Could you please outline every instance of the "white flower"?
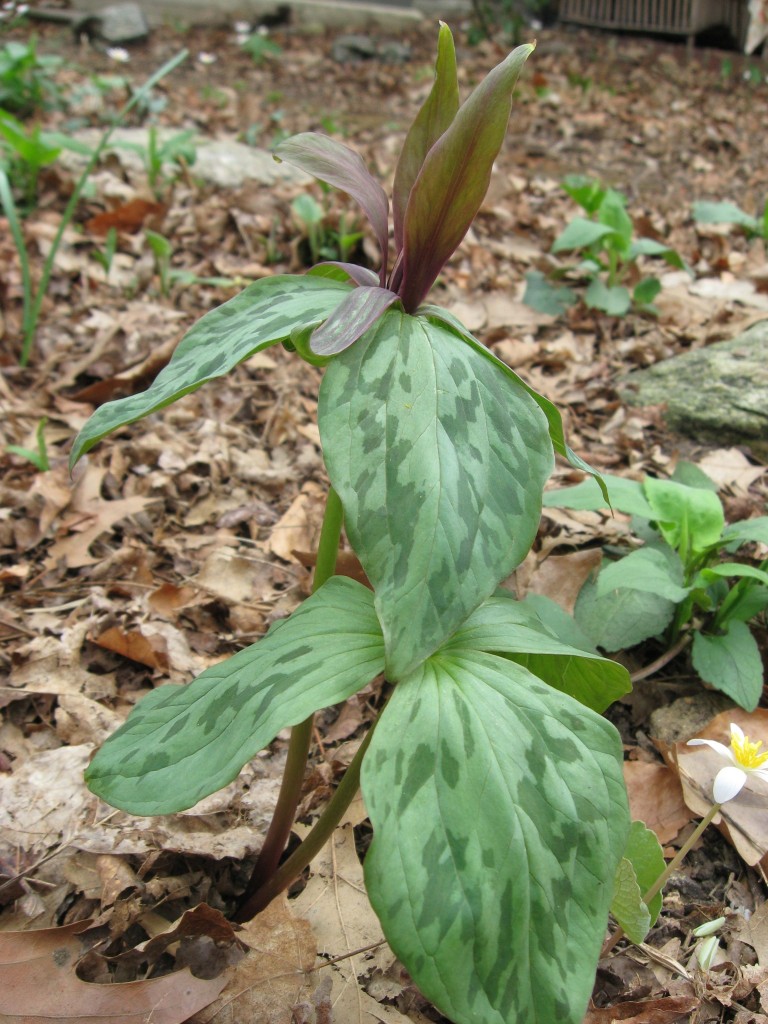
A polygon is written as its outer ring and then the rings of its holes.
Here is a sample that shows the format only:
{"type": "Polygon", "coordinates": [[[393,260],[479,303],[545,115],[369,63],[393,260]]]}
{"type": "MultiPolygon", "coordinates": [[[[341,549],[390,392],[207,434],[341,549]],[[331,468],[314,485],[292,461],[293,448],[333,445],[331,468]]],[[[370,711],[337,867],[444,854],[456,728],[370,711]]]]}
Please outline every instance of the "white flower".
{"type": "Polygon", "coordinates": [[[717,773],[714,781],[713,796],[716,803],[721,804],[734,799],[742,789],[750,775],[755,775],[768,783],[768,750],[761,751],[762,741],[751,742],[738,725],[730,723],[731,739],[729,748],[720,742],[704,739],[693,739],[688,741],[688,745],[707,745],[731,763],[717,773]]]}
{"type": "Polygon", "coordinates": [[[208,65],[212,64],[216,62],[217,58],[216,54],[204,51],[202,51],[197,55],[197,59],[201,64],[208,65]]]}
{"type": "Polygon", "coordinates": [[[107,55],[113,60],[119,63],[126,63],[130,61],[130,55],[127,50],[121,47],[109,47],[106,51],[107,55]]]}

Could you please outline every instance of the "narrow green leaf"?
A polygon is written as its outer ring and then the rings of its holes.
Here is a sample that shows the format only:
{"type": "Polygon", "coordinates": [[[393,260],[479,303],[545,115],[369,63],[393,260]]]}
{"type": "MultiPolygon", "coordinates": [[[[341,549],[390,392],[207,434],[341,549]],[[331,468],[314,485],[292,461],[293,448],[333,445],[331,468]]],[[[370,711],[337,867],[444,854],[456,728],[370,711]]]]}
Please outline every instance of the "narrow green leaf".
{"type": "Polygon", "coordinates": [[[598,713],[602,713],[608,706],[632,689],[626,669],[614,662],[560,641],[545,628],[532,608],[509,597],[491,597],[473,613],[441,650],[474,650],[506,655],[551,686],[567,694],[598,713]]]}
{"type": "Polygon", "coordinates": [[[86,780],[92,791],[112,805],[138,815],[168,814],[183,810],[232,781],[244,765],[282,729],[304,720],[318,709],[344,700],[382,672],[384,664],[383,638],[373,608],[373,596],[367,588],[347,578],[333,577],[286,619],[276,623],[262,640],[204,672],[187,686],[163,685],[138,702],[125,723],[102,746],[86,771],[86,780]]]}
{"type": "Polygon", "coordinates": [[[407,133],[396,169],[393,188],[393,205],[394,235],[397,252],[401,250],[403,239],[403,222],[411,189],[431,148],[451,124],[459,107],[459,96],[455,49],[452,35],[447,25],[441,22],[438,39],[438,48],[433,87],[407,133]]]}
{"type": "Polygon", "coordinates": [[[684,570],[679,558],[672,552],[664,552],[659,549],[645,547],[634,551],[612,563],[604,564],[597,578],[596,597],[601,598],[615,594],[620,590],[634,590],[644,592],[677,603],[684,601],[692,588],[683,586],[684,570]]]}
{"type": "Polygon", "coordinates": [[[396,681],[431,654],[495,588],[528,551],[539,523],[541,490],[554,462],[546,420],[528,394],[443,327],[390,308],[370,331],[328,365],[320,393],[318,419],[329,476],[343,503],[347,533],[376,591],[376,606],[385,636],[389,677],[396,681]]]}
{"type": "MultiPolygon", "coordinates": [[[[596,511],[609,508],[608,502],[594,479],[588,478],[577,484],[569,487],[547,490],[543,497],[543,507],[555,507],[586,511],[596,511]]],[[[616,510],[629,515],[635,515],[650,519],[654,518],[654,512],[644,495],[641,482],[609,474],[603,474],[602,477],[610,497],[610,505],[616,510]]]]}
{"type": "Polygon", "coordinates": [[[717,494],[707,489],[690,487],[671,480],[662,480],[647,476],[643,484],[643,489],[653,511],[653,518],[657,520],[661,531],[670,546],[678,549],[685,540],[693,552],[701,552],[720,542],[725,522],[723,508],[717,494]]]}
{"type": "Polygon", "coordinates": [[[575,217],[555,240],[551,248],[552,253],[576,250],[588,247],[614,233],[614,227],[581,217],[575,217]]]}
{"type": "Polygon", "coordinates": [[[711,201],[698,201],[693,203],[693,212],[694,220],[699,223],[718,224],[733,224],[743,227],[749,231],[759,233],[758,224],[756,218],[748,214],[734,203],[730,201],[715,202],[711,201]]]}
{"type": "Polygon", "coordinates": [[[633,231],[633,223],[626,210],[626,198],[609,187],[602,201],[598,212],[598,216],[601,223],[611,227],[614,233],[605,239],[606,248],[619,253],[622,258],[628,258],[633,231]]]}
{"type": "Polygon", "coordinates": [[[547,315],[560,316],[572,305],[577,301],[577,297],[569,287],[552,283],[539,271],[533,270],[525,273],[526,287],[522,302],[530,307],[547,315]]]}
{"type": "Polygon", "coordinates": [[[611,316],[624,316],[631,307],[631,294],[625,286],[619,285],[608,286],[602,280],[595,278],[590,283],[585,293],[584,300],[588,308],[598,309],[611,316]]]}
{"type": "Polygon", "coordinates": [[[595,213],[599,208],[607,190],[597,181],[582,175],[568,175],[562,182],[562,189],[589,214],[595,213]]]}
{"type": "Polygon", "coordinates": [[[290,337],[291,330],[323,321],[349,292],[349,286],[325,277],[276,276],[254,282],[238,295],[199,319],[180,342],[169,363],[157,376],[147,391],[107,403],[96,410],[75,439],[70,459],[70,466],[110,432],[159,410],[198,388],[206,382],[221,376],[258,351],[290,337]]]}
{"type": "Polygon", "coordinates": [[[706,585],[710,583],[716,578],[726,578],[737,577],[754,579],[768,586],[768,573],[756,567],[740,563],[725,562],[701,570],[700,574],[706,585]]]}
{"type": "Polygon", "coordinates": [[[762,694],[763,686],[763,664],[757,643],[746,622],[730,620],[727,624],[727,630],[723,635],[709,636],[697,630],[694,634],[692,653],[693,667],[703,680],[728,696],[747,711],[755,710],[762,694]]]}
{"type": "Polygon", "coordinates": [[[596,645],[609,652],[626,649],[661,633],[671,621],[676,607],[675,602],[655,595],[636,590],[624,589],[615,590],[603,596],[598,596],[596,583],[588,580],[581,589],[574,612],[577,623],[596,645]]]}
{"type": "Polygon", "coordinates": [[[322,181],[348,194],[359,203],[372,226],[382,255],[382,284],[387,260],[388,244],[388,222],[389,204],[387,196],[379,182],[371,175],[359,155],[348,147],[326,136],[312,132],[298,134],[281,142],[274,151],[276,157],[301,169],[322,181]]]}
{"type": "Polygon", "coordinates": [[[459,109],[450,125],[429,151],[411,189],[403,225],[403,283],[399,290],[405,309],[412,313],[423,300],[441,269],[464,237],[486,194],[494,161],[499,152],[506,133],[511,107],[513,90],[523,64],[533,49],[533,45],[524,45],[517,48],[488,74],[459,109]]]}
{"type": "Polygon", "coordinates": [[[387,288],[359,286],[347,294],[331,314],[327,320],[312,333],[310,346],[315,355],[326,356],[336,355],[353,344],[378,320],[385,310],[398,301],[398,296],[387,288]]]}
{"type": "Polygon", "coordinates": [[[737,522],[727,525],[724,529],[721,537],[723,545],[739,545],[754,542],[768,545],[768,516],[762,516],[737,522]]]}
{"type": "Polygon", "coordinates": [[[361,785],[375,835],[365,863],[366,888],[389,942],[425,996],[453,1021],[489,1024],[580,1024],[592,988],[595,969],[606,926],[615,869],[624,848],[629,825],[619,735],[604,719],[544,684],[520,666],[490,654],[450,655],[441,652],[400,683],[382,716],[362,766],[361,785]]]}

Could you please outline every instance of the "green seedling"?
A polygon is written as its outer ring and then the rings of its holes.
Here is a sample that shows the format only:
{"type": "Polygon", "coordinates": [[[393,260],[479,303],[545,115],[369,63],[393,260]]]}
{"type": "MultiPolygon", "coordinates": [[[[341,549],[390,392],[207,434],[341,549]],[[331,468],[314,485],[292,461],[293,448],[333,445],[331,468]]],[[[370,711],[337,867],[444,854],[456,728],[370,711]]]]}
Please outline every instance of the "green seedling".
{"type": "Polygon", "coordinates": [[[268,60],[279,56],[282,52],[282,48],[277,44],[268,38],[264,32],[257,31],[252,34],[241,44],[242,48],[250,55],[255,65],[260,66],[268,60]]]}
{"type": "Polygon", "coordinates": [[[41,472],[46,472],[50,469],[50,465],[44,431],[47,424],[47,418],[43,417],[38,423],[35,434],[36,445],[35,449],[14,445],[6,445],[6,451],[19,456],[27,460],[41,472]]]}
{"type": "Polygon", "coordinates": [[[347,231],[344,216],[340,217],[338,229],[334,229],[328,221],[328,212],[310,194],[304,194],[292,200],[291,209],[294,217],[303,231],[312,263],[317,263],[323,260],[335,260],[348,261],[355,247],[363,236],[361,231],[347,231]]]}
{"type": "Polygon", "coordinates": [[[117,250],[118,235],[115,227],[110,227],[107,232],[103,249],[96,249],[92,252],[92,256],[103,269],[107,280],[108,280],[113,260],[117,250]]]}
{"type": "Polygon", "coordinates": [[[173,253],[172,245],[166,237],[149,229],[145,229],[145,236],[154,256],[156,268],[159,277],[161,294],[165,297],[169,296],[174,285],[185,287],[193,285],[205,285],[222,288],[231,287],[238,284],[236,280],[220,276],[202,277],[189,270],[174,269],[171,264],[173,253]]]}
{"type": "Polygon", "coordinates": [[[0,204],[7,219],[20,264],[23,294],[22,340],[19,364],[25,367],[30,359],[41,310],[56,257],[65,232],[74,216],[77,205],[86,186],[90,175],[108,144],[113,130],[151,91],[155,84],[186,59],[187,51],[183,51],[169,61],[140,88],[119,112],[114,124],[104,132],[100,141],[92,152],[74,188],[65,208],[57,231],[43,264],[36,288],[33,280],[30,257],[27,250],[16,203],[13,196],[7,171],[0,163],[0,204]]]}
{"type": "Polygon", "coordinates": [[[145,169],[149,186],[156,198],[162,198],[168,189],[183,171],[194,164],[197,154],[195,142],[195,134],[192,130],[183,131],[163,139],[155,126],[149,126],[146,144],[126,141],[115,142],[115,147],[136,153],[141,159],[145,169]]]}
{"type": "MultiPolygon", "coordinates": [[[[732,554],[750,543],[768,544],[768,515],[727,525],[715,487],[701,471],[681,463],[678,479],[664,480],[647,477],[642,483],[617,477],[605,476],[613,508],[632,516],[636,534],[644,543],[620,557],[612,551],[597,575],[583,586],[574,611],[577,625],[595,645],[609,651],[625,650],[652,637],[663,637],[668,648],[675,653],[690,641],[692,666],[704,682],[721,691],[747,710],[755,710],[763,690],[763,667],[759,650],[748,624],[768,608],[768,559],[757,566],[732,560],[732,554]]],[[[544,506],[596,511],[608,507],[599,489],[590,479],[574,486],[545,493],[544,506]]]]}
{"type": "Polygon", "coordinates": [[[0,48],[0,107],[20,117],[26,117],[47,107],[58,105],[59,91],[53,75],[63,62],[61,57],[38,54],[35,37],[26,42],[9,41],[0,48]]]}
{"type": "MultiPolygon", "coordinates": [[[[624,316],[632,309],[642,312],[657,313],[653,302],[661,289],[661,282],[654,276],[642,276],[639,265],[640,257],[656,257],[676,268],[690,270],[680,255],[664,243],[648,238],[634,238],[634,226],[626,208],[626,198],[618,192],[590,179],[579,176],[568,176],[563,183],[564,190],[580,205],[587,215],[575,217],[553,243],[552,253],[579,252],[582,256],[581,262],[571,270],[588,283],[582,298],[586,306],[614,316],[624,316]]],[[[570,287],[553,285],[540,271],[531,271],[526,275],[527,285],[524,301],[533,308],[552,315],[559,315],[579,297],[570,287]]]]}
{"type": "Polygon", "coordinates": [[[755,216],[750,215],[734,203],[729,201],[716,202],[708,201],[698,201],[693,204],[693,217],[697,224],[725,224],[740,228],[745,234],[748,239],[760,238],[768,244],[768,197],[761,213],[755,216]]]}
{"type": "Polygon", "coordinates": [[[468,332],[451,314],[427,301],[428,292],[469,228],[483,200],[505,134],[516,80],[532,46],[516,48],[460,103],[453,38],[444,24],[439,33],[435,83],[405,138],[393,183],[394,263],[389,261],[389,200],[356,153],[326,136],[306,132],[281,143],[276,155],[356,199],[371,223],[383,261],[378,272],[342,262],[319,265],[305,274],[261,278],[193,326],[147,391],[106,404],[95,412],[73,443],[72,464],[110,432],[154,413],[270,346],[282,343],[310,362],[324,365],[317,419],[330,483],[311,596],[262,638],[183,687],[162,685],[141,700],[96,754],[87,771],[88,786],[109,803],[143,815],[175,813],[226,785],[283,727],[292,726],[286,771],[272,826],[233,917],[247,921],[293,881],[326,842],[360,785],[375,834],[365,861],[366,888],[387,938],[425,996],[457,1024],[580,1024],[589,998],[620,861],[630,828],[619,735],[600,713],[630,686],[625,668],[562,640],[498,585],[525,556],[538,530],[543,487],[558,452],[585,466],[566,446],[559,413],[468,332]],[[384,673],[388,700],[317,823],[294,853],[281,860],[294,821],[316,711],[344,700],[384,673]],[[372,584],[372,590],[334,572],[342,525],[372,584]]]}

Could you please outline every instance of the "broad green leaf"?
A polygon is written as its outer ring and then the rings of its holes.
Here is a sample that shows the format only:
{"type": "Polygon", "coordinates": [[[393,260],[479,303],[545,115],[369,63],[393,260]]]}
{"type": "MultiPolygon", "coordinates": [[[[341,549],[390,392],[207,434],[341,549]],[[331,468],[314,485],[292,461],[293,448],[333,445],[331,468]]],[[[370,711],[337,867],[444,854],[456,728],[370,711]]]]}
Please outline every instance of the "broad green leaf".
{"type": "Polygon", "coordinates": [[[625,589],[640,591],[677,603],[684,601],[692,588],[683,586],[684,569],[681,562],[674,552],[667,553],[655,548],[645,547],[631,552],[627,555],[611,563],[604,563],[597,578],[596,597],[601,598],[625,589]]]}
{"type": "Polygon", "coordinates": [[[452,35],[447,25],[441,22],[438,39],[438,48],[433,87],[410,127],[403,145],[396,169],[393,188],[393,212],[395,245],[398,253],[402,247],[403,237],[403,222],[411,189],[431,148],[451,124],[459,108],[459,96],[455,49],[452,35]]]}
{"type": "Polygon", "coordinates": [[[600,714],[612,703],[631,690],[628,672],[617,663],[561,642],[544,627],[533,609],[508,597],[492,597],[477,609],[443,647],[445,651],[464,648],[506,655],[551,686],[567,694],[600,714]]]}
{"type": "Polygon", "coordinates": [[[403,224],[403,281],[399,290],[406,311],[413,312],[420,305],[442,268],[464,237],[486,195],[494,162],[504,139],[511,109],[513,90],[523,64],[533,49],[532,44],[518,47],[488,74],[459,109],[450,125],[430,149],[411,189],[403,224]]]}
{"type": "Polygon", "coordinates": [[[762,516],[737,522],[727,525],[724,529],[721,537],[723,545],[744,544],[754,542],[768,545],[768,516],[762,516]]]}
{"type": "Polygon", "coordinates": [[[631,307],[631,295],[628,289],[622,285],[607,286],[602,280],[595,278],[590,283],[586,290],[584,300],[588,308],[598,309],[612,316],[624,316],[631,307]]]}
{"type": "Polygon", "coordinates": [[[651,916],[648,908],[642,898],[642,894],[632,862],[624,856],[619,863],[614,879],[614,893],[610,908],[612,915],[631,941],[638,944],[643,942],[651,927],[651,916]]]}
{"type": "Polygon", "coordinates": [[[540,271],[532,270],[525,274],[526,286],[523,302],[530,307],[540,312],[553,316],[561,316],[578,299],[570,287],[552,284],[540,271]]]}
{"type": "Polygon", "coordinates": [[[692,661],[694,669],[704,681],[725,694],[747,711],[755,710],[762,694],[763,686],[763,665],[758,645],[749,628],[744,622],[731,620],[727,625],[727,631],[721,635],[711,636],[698,631],[694,633],[692,649],[692,661]]]}
{"type": "Polygon", "coordinates": [[[632,242],[629,253],[630,259],[634,259],[638,256],[642,255],[653,256],[661,256],[671,251],[669,246],[653,239],[647,238],[640,238],[632,242]]]}
{"type": "Polygon", "coordinates": [[[604,497],[607,505],[607,492],[599,474],[573,451],[566,443],[561,415],[553,403],[537,392],[469,332],[455,316],[440,307],[429,304],[420,307],[420,315],[432,322],[449,329],[485,359],[503,372],[513,381],[529,394],[544,413],[548,422],[551,441],[555,451],[564,457],[575,467],[589,474],[594,478],[604,497]]]}
{"type": "Polygon", "coordinates": [[[352,345],[376,322],[386,309],[399,300],[395,293],[385,288],[360,286],[348,293],[325,322],[314,331],[311,337],[310,346],[315,355],[326,356],[335,355],[352,345]]]}
{"type": "Polygon", "coordinates": [[[349,291],[349,286],[325,277],[276,276],[254,282],[238,295],[199,319],[182,339],[168,364],[157,376],[147,391],[104,404],[91,416],[75,440],[70,458],[70,466],[111,431],[158,411],[209,381],[223,375],[258,351],[290,337],[293,329],[318,323],[327,318],[349,291]]]}
{"type": "Polygon", "coordinates": [[[243,766],[271,741],[280,730],[304,720],[316,710],[344,700],[378,675],[384,668],[383,639],[373,608],[373,596],[367,588],[347,578],[333,577],[288,618],[275,624],[262,640],[207,670],[186,686],[163,685],[138,702],[125,723],[101,747],[85,773],[90,789],[109,803],[138,815],[168,814],[183,810],[234,780],[243,766]]]}
{"type": "Polygon", "coordinates": [[[718,486],[697,464],[684,460],[679,460],[676,465],[673,473],[671,479],[677,483],[696,488],[709,490],[716,494],[718,491],[718,486]]]}
{"type": "Polygon", "coordinates": [[[693,203],[693,212],[694,220],[699,223],[720,224],[734,224],[745,228],[749,231],[759,233],[757,220],[732,202],[728,201],[717,202],[707,201],[698,201],[693,203]]]}
{"type": "Polygon", "coordinates": [[[619,253],[623,258],[627,258],[629,254],[633,230],[632,220],[626,210],[626,200],[622,195],[609,188],[606,193],[600,206],[598,213],[600,223],[610,226],[614,233],[605,239],[605,247],[619,253]]]}
{"type": "Polygon", "coordinates": [[[581,589],[574,611],[577,623],[596,645],[610,652],[626,649],[661,633],[671,621],[675,611],[675,602],[642,591],[626,589],[615,590],[603,596],[598,596],[596,583],[588,580],[581,589]]]}
{"type": "Polygon", "coordinates": [[[344,507],[347,533],[375,590],[377,610],[386,639],[388,677],[396,681],[431,654],[495,588],[528,551],[539,524],[541,492],[554,460],[545,417],[527,393],[442,326],[390,308],[369,332],[328,366],[320,391],[318,418],[328,473],[344,507]]]}
{"type": "Polygon", "coordinates": [[[639,305],[646,306],[650,306],[661,291],[661,283],[656,277],[650,277],[642,280],[634,287],[632,294],[632,300],[639,305]]]}
{"type": "Polygon", "coordinates": [[[548,632],[570,646],[590,654],[597,654],[597,650],[594,644],[580,628],[573,617],[554,600],[544,595],[529,592],[522,602],[523,607],[532,609],[548,632]]]}
{"type": "Polygon", "coordinates": [[[387,260],[388,244],[388,224],[389,202],[381,185],[370,173],[359,155],[348,147],[326,136],[311,132],[296,134],[282,142],[273,150],[276,158],[296,166],[320,180],[348,194],[359,203],[372,226],[382,255],[382,284],[387,260]]]}
{"type": "Polygon", "coordinates": [[[562,181],[562,188],[569,195],[589,214],[595,213],[599,208],[607,190],[597,181],[581,175],[569,175],[562,181]]]}
{"type": "MultiPolygon", "coordinates": [[[[596,481],[590,477],[577,484],[569,487],[548,490],[543,495],[543,507],[555,507],[586,511],[598,511],[609,507],[607,502],[596,481]]],[[[650,519],[655,515],[643,493],[642,484],[633,480],[609,474],[602,474],[610,499],[610,505],[617,511],[650,519]]]]}
{"type": "Polygon", "coordinates": [[[610,911],[631,940],[636,943],[642,942],[651,926],[655,923],[661,910],[663,894],[660,890],[647,905],[642,898],[664,871],[666,867],[662,849],[654,832],[639,821],[632,821],[623,857],[616,876],[616,889],[610,911]]]}
{"type": "Polygon", "coordinates": [[[643,485],[643,490],[653,511],[653,518],[658,522],[660,530],[670,546],[681,550],[685,561],[686,557],[684,549],[700,553],[720,541],[725,523],[722,505],[716,493],[706,489],[690,487],[671,480],[662,480],[646,476],[643,485]]]}
{"type": "Polygon", "coordinates": [[[362,766],[361,788],[375,833],[365,864],[366,888],[388,940],[425,996],[453,1021],[489,1024],[580,1024],[590,994],[612,894],[614,871],[623,851],[629,825],[619,736],[611,725],[570,698],[545,685],[520,666],[492,654],[440,652],[397,686],[380,720],[362,766]]]}
{"type": "Polygon", "coordinates": [[[614,229],[609,225],[599,223],[595,221],[580,217],[575,217],[555,240],[551,248],[552,253],[576,250],[588,247],[614,233],[614,229]]]}

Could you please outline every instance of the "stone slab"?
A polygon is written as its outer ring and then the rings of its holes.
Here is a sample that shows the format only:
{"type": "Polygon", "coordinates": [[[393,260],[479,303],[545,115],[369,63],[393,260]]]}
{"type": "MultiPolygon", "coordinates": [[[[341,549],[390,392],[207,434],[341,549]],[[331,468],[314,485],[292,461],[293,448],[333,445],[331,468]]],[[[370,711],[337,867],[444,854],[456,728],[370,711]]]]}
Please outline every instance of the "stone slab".
{"type": "Polygon", "coordinates": [[[649,368],[629,374],[619,384],[620,397],[629,404],[638,406],[666,404],[665,420],[673,430],[699,440],[749,445],[757,456],[768,459],[768,319],[759,322],[731,341],[718,343],[668,359],[649,368]]]}

